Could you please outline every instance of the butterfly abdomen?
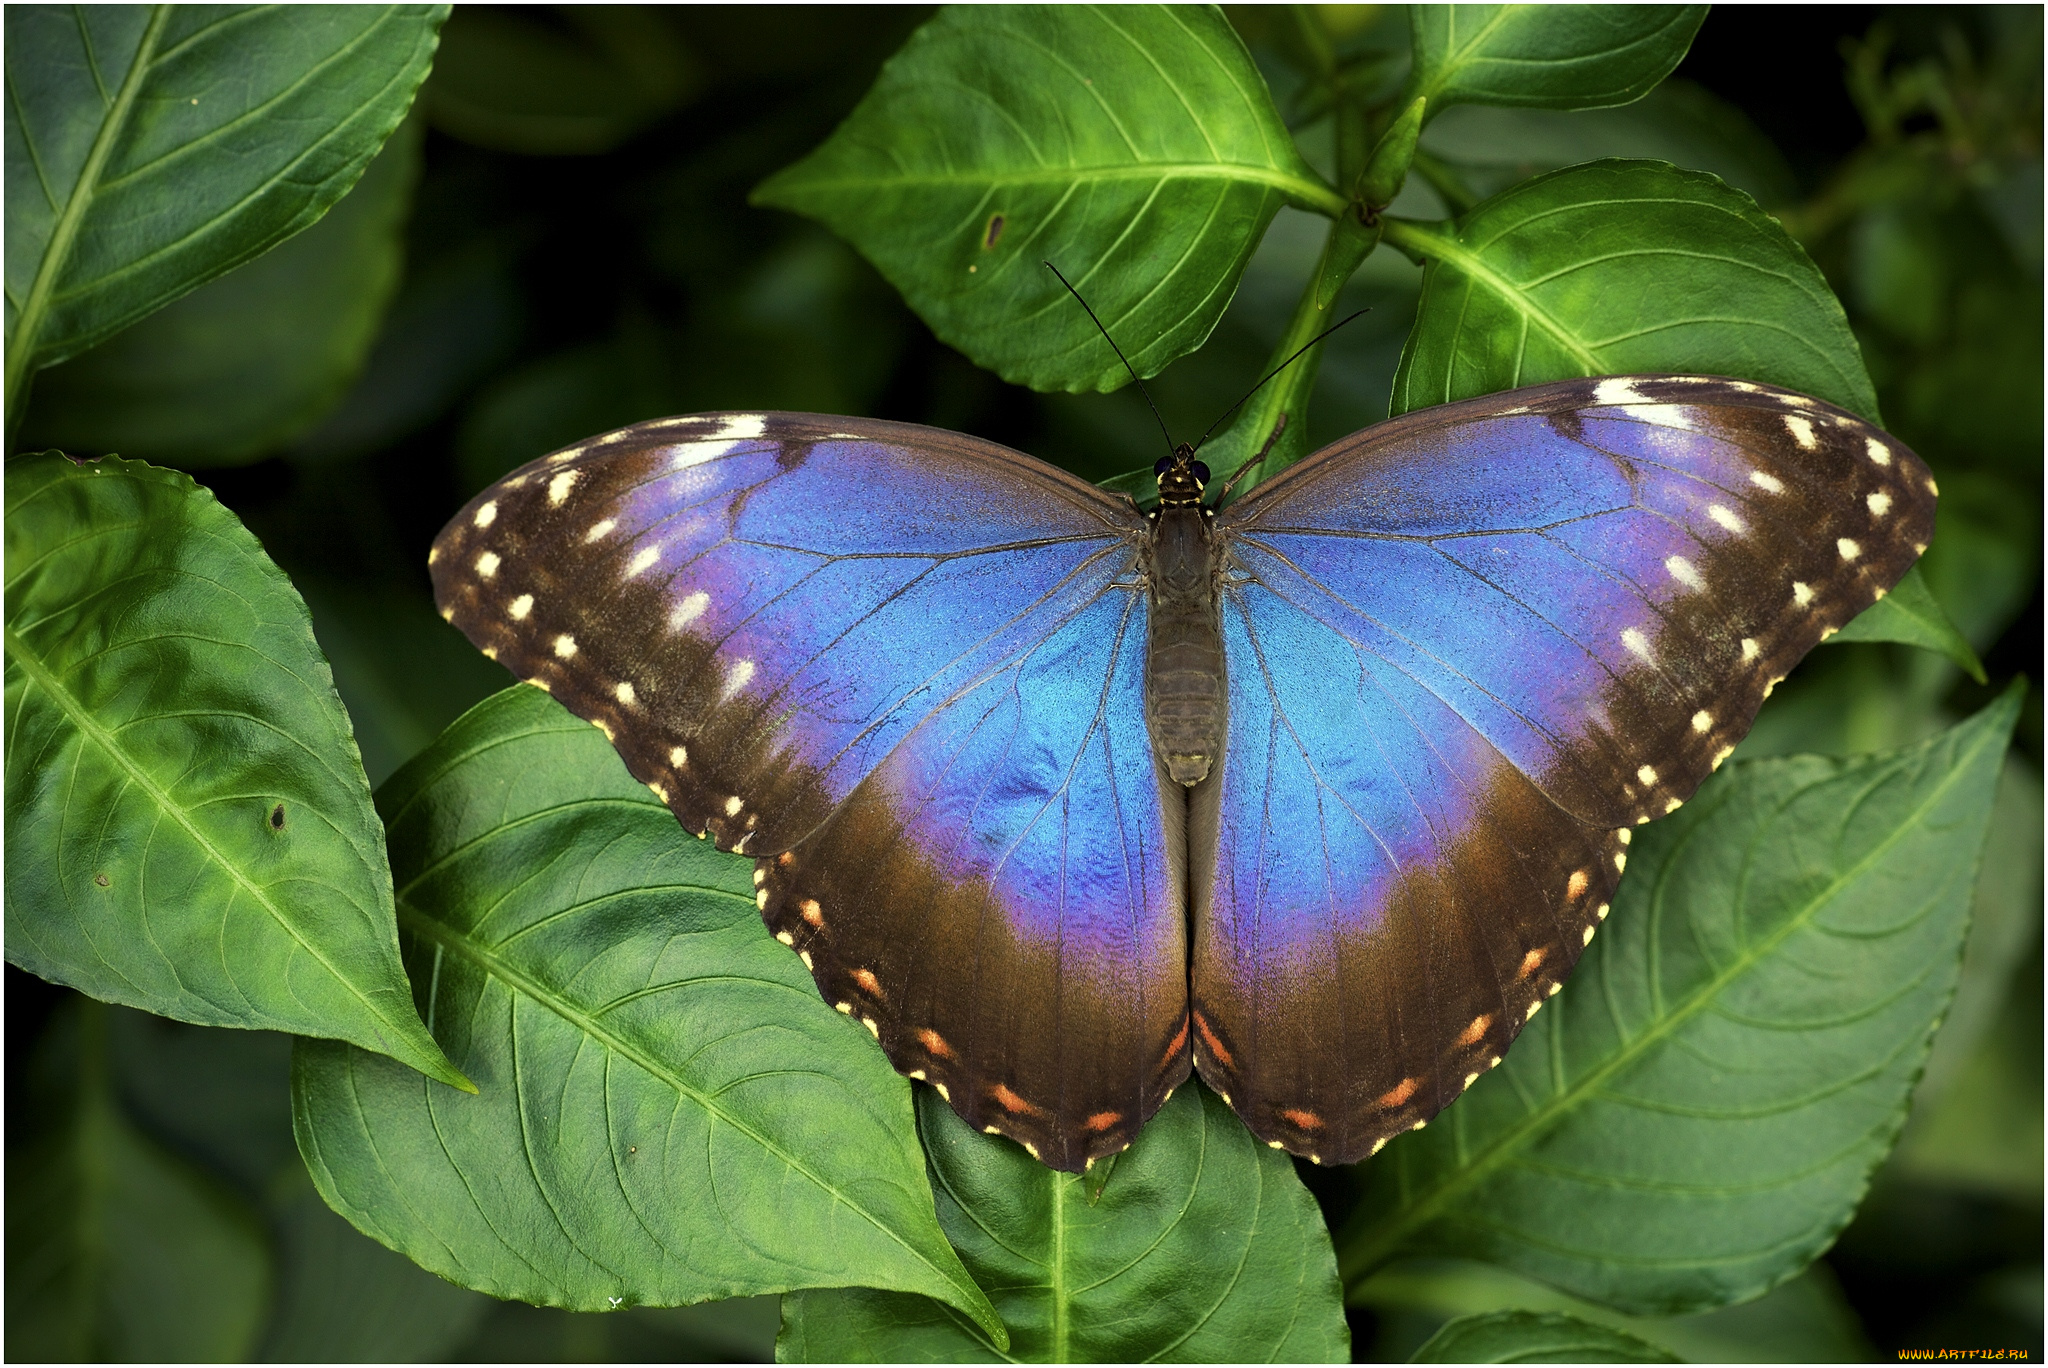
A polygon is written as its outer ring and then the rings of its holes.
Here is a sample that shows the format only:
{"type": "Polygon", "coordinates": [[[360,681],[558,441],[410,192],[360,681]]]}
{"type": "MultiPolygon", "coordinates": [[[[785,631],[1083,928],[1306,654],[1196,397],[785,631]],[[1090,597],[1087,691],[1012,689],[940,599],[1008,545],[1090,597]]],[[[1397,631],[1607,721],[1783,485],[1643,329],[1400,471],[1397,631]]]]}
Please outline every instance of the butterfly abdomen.
{"type": "Polygon", "coordinates": [[[1192,786],[1206,778],[1220,755],[1226,720],[1226,682],[1219,613],[1216,549],[1207,513],[1198,505],[1162,508],[1153,526],[1144,562],[1150,605],[1146,687],[1147,722],[1155,752],[1174,782],[1192,786]]]}

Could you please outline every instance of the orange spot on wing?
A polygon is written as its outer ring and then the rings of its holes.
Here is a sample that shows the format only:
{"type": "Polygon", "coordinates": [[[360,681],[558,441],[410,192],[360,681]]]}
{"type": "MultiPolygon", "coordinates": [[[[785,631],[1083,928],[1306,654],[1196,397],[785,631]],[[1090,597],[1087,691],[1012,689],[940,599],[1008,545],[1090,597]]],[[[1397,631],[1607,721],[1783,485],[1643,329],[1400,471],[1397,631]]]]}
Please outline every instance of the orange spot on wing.
{"type": "Polygon", "coordinates": [[[1115,1126],[1122,1118],[1122,1112],[1106,1111],[1090,1115],[1083,1123],[1083,1128],[1088,1131],[1095,1132],[1105,1131],[1115,1126]]]}
{"type": "Polygon", "coordinates": [[[805,899],[799,905],[799,910],[804,919],[812,925],[821,927],[823,923],[821,905],[814,899],[805,899]]]}
{"type": "Polygon", "coordinates": [[[1163,1055],[1162,1062],[1170,1062],[1178,1056],[1185,1046],[1188,1038],[1189,1026],[1188,1019],[1184,1016],[1179,1028],[1163,1055]]]}
{"type": "Polygon", "coordinates": [[[915,1037],[922,1046],[935,1057],[950,1059],[956,1058],[955,1053],[936,1031],[927,1028],[916,1031],[915,1037]]]}
{"type": "Polygon", "coordinates": [[[851,976],[860,987],[879,1000],[885,996],[875,975],[865,968],[857,968],[851,971],[851,976]]]}
{"type": "Polygon", "coordinates": [[[1041,1109],[1030,1103],[1003,1084],[999,1083],[992,1086],[989,1091],[990,1097],[1006,1110],[1014,1114],[1043,1115],[1041,1109]]]}
{"type": "Polygon", "coordinates": [[[1529,951],[1522,962],[1517,974],[1517,978],[1527,978],[1539,968],[1546,957],[1546,952],[1544,948],[1539,947],[1529,951]]]}
{"type": "Polygon", "coordinates": [[[1224,1068],[1232,1067],[1234,1062],[1229,1052],[1216,1036],[1199,1012],[1191,1013],[1196,1028],[1209,1052],[1224,1068]]]}
{"type": "Polygon", "coordinates": [[[1455,1045],[1464,1046],[1475,1043],[1481,1039],[1492,1022],[1491,1014],[1478,1016],[1456,1039],[1455,1045]]]}
{"type": "Polygon", "coordinates": [[[1324,1120],[1312,1112],[1299,1109],[1289,1108],[1280,1110],[1279,1115],[1285,1120],[1299,1128],[1307,1130],[1321,1130],[1324,1126],[1324,1120]]]}
{"type": "Polygon", "coordinates": [[[1403,1080],[1400,1084],[1377,1099],[1377,1105],[1383,1107],[1398,1107],[1408,1101],[1418,1090],[1420,1080],[1412,1077],[1403,1080]]]}
{"type": "Polygon", "coordinates": [[[1586,870],[1577,870],[1572,873],[1568,881],[1568,899],[1576,899],[1584,893],[1589,882],[1586,870]]]}

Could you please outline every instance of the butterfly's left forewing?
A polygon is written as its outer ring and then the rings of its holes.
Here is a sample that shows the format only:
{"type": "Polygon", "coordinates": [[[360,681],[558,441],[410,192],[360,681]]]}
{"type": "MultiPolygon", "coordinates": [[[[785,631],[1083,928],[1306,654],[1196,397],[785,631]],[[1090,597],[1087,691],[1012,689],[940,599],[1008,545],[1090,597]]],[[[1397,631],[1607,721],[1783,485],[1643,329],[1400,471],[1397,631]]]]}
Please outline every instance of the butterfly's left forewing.
{"type": "Polygon", "coordinates": [[[1143,635],[1135,562],[1144,521],[1129,505],[1004,448],[931,428],[794,414],[710,414],[638,425],[535,462],[475,498],[438,538],[431,564],[442,611],[488,654],[598,726],[687,828],[758,859],[757,900],[772,931],[805,959],[826,998],[869,1026],[900,1069],[938,1085],[966,1119],[1025,1141],[1051,1163],[1071,1169],[1126,1142],[1187,1068],[1179,803],[1170,824],[1143,739],[1138,677],[1143,635]]]}
{"type": "Polygon", "coordinates": [[[1604,915],[1634,827],[1676,808],[1735,747],[1773,684],[1815,644],[1878,598],[1909,568],[1932,534],[1934,483],[1913,453],[1853,415],[1767,386],[1695,377],[1620,377],[1543,386],[1409,415],[1324,450],[1224,512],[1224,630],[1232,700],[1221,782],[1196,794],[1192,1000],[1197,1063],[1261,1136],[1324,1159],[1351,1161],[1435,1113],[1495,1061],[1568,970],[1604,915]]]}

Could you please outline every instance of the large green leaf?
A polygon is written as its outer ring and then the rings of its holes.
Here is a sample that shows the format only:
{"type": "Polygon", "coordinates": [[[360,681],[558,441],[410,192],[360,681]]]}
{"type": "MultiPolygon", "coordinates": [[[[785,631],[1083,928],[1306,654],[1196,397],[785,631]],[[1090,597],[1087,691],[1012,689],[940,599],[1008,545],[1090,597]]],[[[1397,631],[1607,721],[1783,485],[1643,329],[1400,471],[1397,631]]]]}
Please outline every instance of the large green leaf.
{"type": "Polygon", "coordinates": [[[1671,1363],[1683,1361],[1667,1351],[1620,1330],[1560,1313],[1506,1311],[1462,1317],[1446,1325],[1409,1360],[1416,1363],[1671,1363]]]}
{"type": "Polygon", "coordinates": [[[1641,832],[1606,935],[1588,951],[1566,993],[1525,1031],[1517,1050],[1433,1127],[1401,1138],[1365,1167],[1362,1203],[1340,1243],[1348,1283],[1402,1251],[1487,1258],[1617,1309],[1670,1314],[1750,1298],[1799,1271],[1839,1234],[1903,1122],[1910,1091],[1955,985],[1972,889],[2001,760],[2022,699],[2017,688],[1976,717],[1917,747],[1851,760],[1796,757],[1733,764],[1679,813],[1641,832]]]}
{"type": "Polygon", "coordinates": [[[460,1097],[350,1047],[302,1040],[294,1058],[294,1119],[301,1150],[323,1196],[362,1230],[452,1281],[497,1295],[583,1310],[686,1303],[810,1286],[860,1284],[929,1293],[1000,1333],[1000,1322],[939,1231],[916,1137],[908,1090],[860,1026],[824,1004],[797,958],[768,936],[756,912],[750,863],[689,839],[597,734],[538,690],[521,686],[486,699],[381,788],[413,978],[436,1030],[482,1089],[460,1097]]]}
{"type": "Polygon", "coordinates": [[[20,435],[24,445],[96,454],[120,452],[131,457],[190,467],[246,463],[261,458],[309,430],[340,400],[364,366],[401,272],[404,224],[419,163],[420,125],[412,121],[390,140],[352,191],[313,227],[180,299],[84,354],[39,375],[20,435]]]}
{"type": "Polygon", "coordinates": [[[133,1126],[118,1106],[109,1078],[104,1007],[76,1001],[39,1045],[40,1094],[29,1109],[43,1134],[7,1156],[6,1356],[13,1361],[230,1361],[248,1358],[261,1328],[270,1279],[269,1257],[255,1212],[223,1186],[165,1151],[133,1126]]]}
{"type": "Polygon", "coordinates": [[[1417,5],[1410,6],[1414,66],[1402,101],[1426,96],[1432,114],[1457,102],[1572,110],[1622,105],[1643,97],[1679,64],[1707,12],[1707,5],[1417,5]]]}
{"type": "Polygon", "coordinates": [[[115,458],[80,465],[51,452],[9,462],[5,485],[6,957],[23,968],[100,998],[195,1023],[267,1028],[347,1039],[464,1087],[414,1012],[399,955],[385,847],[352,734],[299,596],[239,521],[185,475],[115,458]]]}
{"type": "Polygon", "coordinates": [[[346,192],[402,118],[429,66],[445,6],[340,6],[18,5],[6,11],[6,405],[13,416],[33,370],[64,360],[311,224],[346,192]]]}
{"type": "MultiPolygon", "coordinates": [[[[988,1287],[1011,1333],[1010,1359],[1046,1362],[1091,1361],[1349,1361],[1349,1340],[1327,1235],[1319,1211],[1284,1155],[1258,1145],[1221,1100],[1192,1083],[1161,1109],[1107,1174],[1069,1175],[1045,1169],[1014,1144],[973,1132],[929,1089],[919,1088],[919,1115],[944,1227],[981,1284],[988,1287]]],[[[778,1356],[786,1361],[994,1361],[1003,1358],[963,1316],[921,1297],[835,1289],[786,1297],[778,1356]]]]}
{"type": "Polygon", "coordinates": [[[1301,159],[1243,43],[1214,7],[1136,6],[960,6],[941,11],[888,62],[870,93],[823,146],[761,185],[754,200],[813,216],[849,240],[877,266],[940,338],[1010,381],[1044,390],[1115,389],[1128,375],[1089,317],[1043,265],[1049,260],[1076,286],[1143,375],[1198,347],[1214,328],[1267,224],[1285,202],[1335,215],[1345,204],[1301,159]]]}
{"type": "Polygon", "coordinates": [[[1607,160],[1540,176],[1485,201],[1451,225],[1388,220],[1385,240],[1426,262],[1421,305],[1395,380],[1391,413],[1569,377],[1663,371],[1724,375],[1785,386],[1875,419],[1877,403],[1841,306],[1805,252],[1752,199],[1712,176],[1656,162],[1607,160]]]}

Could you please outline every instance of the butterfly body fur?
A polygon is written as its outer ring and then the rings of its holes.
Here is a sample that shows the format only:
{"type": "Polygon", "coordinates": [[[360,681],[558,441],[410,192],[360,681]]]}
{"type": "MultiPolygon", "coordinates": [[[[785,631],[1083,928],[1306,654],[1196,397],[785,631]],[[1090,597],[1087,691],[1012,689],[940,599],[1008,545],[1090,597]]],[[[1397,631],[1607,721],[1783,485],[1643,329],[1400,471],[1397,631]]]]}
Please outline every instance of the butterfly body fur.
{"type": "Polygon", "coordinates": [[[757,859],[757,901],[771,933],[802,956],[827,1000],[868,1027],[900,1070],[935,1086],[964,1118],[1069,1171],[1123,1147],[1193,1066],[1265,1141],[1328,1163],[1358,1160],[1456,1100],[1560,985],[1607,912],[1634,827],[1674,809],[1726,757],[1778,677],[1901,576],[1931,536],[1934,484],[1913,453],[1855,416],[1766,385],[1698,377],[1640,376],[1561,382],[1410,414],[1332,445],[1219,511],[1181,497],[1154,516],[1027,456],[936,429],[806,414],[713,414],[641,423],[532,463],[473,499],[438,538],[430,561],[441,610],[491,656],[600,727],[687,829],[757,859]]]}

